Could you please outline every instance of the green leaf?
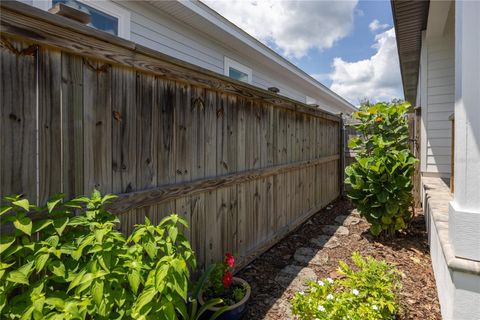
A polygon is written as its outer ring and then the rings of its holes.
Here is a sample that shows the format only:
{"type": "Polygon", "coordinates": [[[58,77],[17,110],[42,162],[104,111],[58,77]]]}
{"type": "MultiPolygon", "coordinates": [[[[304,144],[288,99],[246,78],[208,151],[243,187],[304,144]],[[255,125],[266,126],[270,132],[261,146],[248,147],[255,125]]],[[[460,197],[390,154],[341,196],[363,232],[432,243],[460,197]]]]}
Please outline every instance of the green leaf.
{"type": "Polygon", "coordinates": [[[32,233],[35,233],[42,230],[52,224],[54,222],[50,219],[41,219],[43,220],[38,220],[33,222],[32,233]]]}
{"type": "Polygon", "coordinates": [[[6,235],[2,235],[0,238],[0,254],[4,252],[7,249],[15,242],[15,238],[14,236],[6,235]]]}
{"type": "Polygon", "coordinates": [[[139,286],[140,286],[141,278],[139,270],[131,270],[127,275],[128,281],[132,290],[135,294],[137,294],[139,286]]]}
{"type": "Polygon", "coordinates": [[[98,307],[101,303],[103,298],[104,282],[101,280],[95,280],[93,285],[92,288],[91,292],[93,299],[98,307]]]}
{"type": "Polygon", "coordinates": [[[49,213],[53,213],[52,212],[57,205],[61,202],[65,195],[60,193],[55,195],[47,202],[47,208],[49,213]]]}
{"type": "Polygon", "coordinates": [[[11,210],[13,208],[10,206],[0,206],[0,216],[1,216],[11,210]]]}
{"type": "MultiPolygon", "coordinates": [[[[195,318],[196,320],[200,319],[203,314],[209,309],[213,307],[217,306],[223,303],[223,300],[219,298],[215,298],[207,301],[205,303],[200,309],[196,318],[195,318]]],[[[226,310],[222,311],[225,312],[225,311],[226,310]]]]}
{"type": "Polygon", "coordinates": [[[111,194],[107,194],[109,195],[104,196],[101,201],[102,205],[103,204],[110,202],[110,200],[117,198],[118,196],[111,194]]]}
{"type": "Polygon", "coordinates": [[[67,217],[63,217],[61,218],[57,218],[53,220],[53,225],[58,235],[62,235],[63,232],[65,228],[68,224],[69,222],[69,218],[67,217]]]}
{"type": "Polygon", "coordinates": [[[357,147],[361,142],[360,138],[358,137],[355,137],[351,138],[348,142],[348,148],[353,149],[357,147]]]}
{"type": "Polygon", "coordinates": [[[381,233],[382,229],[381,225],[377,224],[373,224],[375,225],[372,225],[370,229],[371,233],[375,236],[377,236],[381,233]]]}
{"type": "Polygon", "coordinates": [[[383,203],[387,202],[388,198],[388,193],[384,192],[386,191],[382,191],[376,195],[379,202],[383,203]]]}
{"type": "Polygon", "coordinates": [[[176,241],[176,240],[178,233],[178,228],[174,226],[171,226],[168,230],[169,236],[173,243],[177,242],[176,241]]]}
{"type": "Polygon", "coordinates": [[[167,264],[165,264],[156,270],[155,277],[155,285],[156,289],[160,291],[163,287],[165,285],[164,280],[167,275],[169,271],[169,265],[167,264]]]}
{"type": "Polygon", "coordinates": [[[47,261],[48,261],[49,255],[47,252],[46,254],[42,254],[38,255],[35,259],[35,267],[38,273],[39,272],[44,268],[44,267],[47,261]]]}
{"type": "Polygon", "coordinates": [[[70,284],[67,290],[67,293],[72,289],[79,285],[82,279],[86,272],[85,270],[81,270],[75,277],[70,284]]]}
{"type": "Polygon", "coordinates": [[[29,236],[31,236],[32,226],[32,222],[30,218],[26,217],[21,217],[14,220],[13,225],[14,223],[15,228],[21,231],[29,236]]]}
{"type": "Polygon", "coordinates": [[[144,290],[143,291],[136,301],[133,307],[133,309],[137,312],[138,312],[147,304],[152,301],[156,294],[156,291],[154,287],[149,287],[144,290]]]}
{"type": "Polygon", "coordinates": [[[55,275],[59,277],[64,278],[66,275],[66,270],[64,265],[63,262],[59,261],[60,260],[56,260],[54,261],[49,263],[48,265],[48,269],[55,275]]]}
{"type": "Polygon", "coordinates": [[[398,204],[396,202],[390,201],[388,202],[387,202],[385,206],[387,213],[391,216],[395,215],[398,212],[399,208],[398,204]]]}
{"type": "Polygon", "coordinates": [[[383,223],[387,225],[393,224],[392,223],[392,219],[389,217],[384,215],[384,217],[383,215],[381,219],[382,223],[383,223]]]}
{"type": "Polygon", "coordinates": [[[12,202],[12,204],[13,204],[24,209],[25,211],[29,211],[30,207],[30,205],[28,199],[22,199],[12,202]]]}
{"type": "Polygon", "coordinates": [[[58,246],[60,239],[58,235],[53,235],[44,240],[49,246],[54,248],[58,246]]]}
{"type": "Polygon", "coordinates": [[[405,229],[406,225],[402,217],[397,217],[396,221],[395,222],[395,228],[396,230],[400,230],[405,229]]]}
{"type": "Polygon", "coordinates": [[[60,298],[54,297],[50,297],[45,299],[45,304],[47,304],[59,309],[63,309],[63,308],[65,304],[64,300],[60,298]]]}
{"type": "Polygon", "coordinates": [[[104,228],[102,229],[96,229],[94,232],[95,237],[97,241],[97,242],[101,244],[103,240],[103,238],[109,231],[109,229],[104,228]]]}
{"type": "Polygon", "coordinates": [[[152,241],[147,241],[143,246],[148,255],[151,259],[154,259],[156,257],[157,253],[157,249],[155,243],[152,241]]]}
{"type": "Polygon", "coordinates": [[[27,275],[17,270],[13,271],[11,271],[7,276],[7,281],[9,281],[16,284],[22,284],[29,285],[29,281],[27,275]]]}

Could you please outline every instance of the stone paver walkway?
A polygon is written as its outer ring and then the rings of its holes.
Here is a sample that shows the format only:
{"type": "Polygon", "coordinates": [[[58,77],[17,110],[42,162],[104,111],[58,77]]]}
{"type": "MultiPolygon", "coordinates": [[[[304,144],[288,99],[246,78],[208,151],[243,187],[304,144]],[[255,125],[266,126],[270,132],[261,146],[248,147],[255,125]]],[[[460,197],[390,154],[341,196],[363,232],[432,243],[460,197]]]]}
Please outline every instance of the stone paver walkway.
{"type": "Polygon", "coordinates": [[[321,229],[324,234],[310,240],[311,247],[301,247],[297,249],[293,257],[294,259],[293,264],[288,265],[281,270],[275,278],[275,282],[284,288],[284,294],[279,298],[265,297],[267,301],[277,300],[272,305],[271,309],[278,313],[284,314],[286,319],[292,319],[289,300],[293,293],[305,290],[307,281],[318,281],[317,277],[312,267],[319,266],[328,262],[329,258],[328,249],[334,249],[341,245],[341,238],[350,235],[349,227],[358,224],[361,220],[355,210],[352,214],[339,216],[335,220],[335,224],[326,225],[321,229]]]}

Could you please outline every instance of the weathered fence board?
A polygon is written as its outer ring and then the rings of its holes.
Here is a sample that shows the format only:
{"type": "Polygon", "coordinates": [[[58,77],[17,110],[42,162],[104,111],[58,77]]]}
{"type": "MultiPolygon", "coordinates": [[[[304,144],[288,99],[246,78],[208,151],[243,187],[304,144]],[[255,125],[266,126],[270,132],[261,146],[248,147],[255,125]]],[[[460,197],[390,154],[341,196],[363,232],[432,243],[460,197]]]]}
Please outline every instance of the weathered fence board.
{"type": "Polygon", "coordinates": [[[220,259],[226,250],[236,253],[241,264],[255,257],[340,194],[340,118],[286,98],[178,61],[129,42],[82,27],[76,28],[63,18],[53,17],[18,4],[1,3],[1,117],[0,126],[2,154],[0,161],[0,195],[23,193],[40,203],[53,193],[63,192],[70,196],[90,193],[94,187],[105,193],[115,193],[120,196],[109,208],[120,217],[122,231],[128,233],[138,223],[143,223],[146,217],[156,223],[173,211],[186,218],[192,228],[186,232],[196,252],[200,267],[220,259]]]}
{"type": "Polygon", "coordinates": [[[36,47],[20,41],[14,41],[6,42],[2,40],[2,49],[0,55],[1,70],[0,75],[1,81],[0,102],[1,110],[0,133],[2,156],[0,161],[1,165],[0,174],[0,194],[5,195],[13,193],[23,193],[34,201],[38,201],[37,186],[36,154],[37,130],[36,89],[36,47]]]}

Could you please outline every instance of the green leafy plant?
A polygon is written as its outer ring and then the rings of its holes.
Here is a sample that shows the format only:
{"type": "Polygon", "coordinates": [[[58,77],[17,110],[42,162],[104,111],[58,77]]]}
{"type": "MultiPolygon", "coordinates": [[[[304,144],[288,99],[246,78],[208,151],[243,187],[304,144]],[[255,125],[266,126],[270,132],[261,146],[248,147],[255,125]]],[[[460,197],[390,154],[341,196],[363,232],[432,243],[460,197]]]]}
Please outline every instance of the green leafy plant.
{"type": "Polygon", "coordinates": [[[352,270],[346,263],[340,262],[338,272],[346,277],[335,281],[330,278],[323,279],[317,282],[310,282],[306,292],[295,293],[292,303],[292,312],[301,319],[308,320],[314,319],[323,320],[329,320],[350,319],[354,320],[375,319],[394,319],[398,311],[397,295],[400,288],[399,273],[395,268],[383,261],[378,261],[370,257],[362,258],[359,253],[355,252],[351,255],[357,270],[352,270]]]}
{"type": "MultiPolygon", "coordinates": [[[[11,234],[2,234],[0,244],[0,312],[4,318],[13,319],[183,319],[198,319],[200,311],[188,309],[189,302],[188,293],[191,286],[189,281],[191,269],[195,268],[195,257],[188,241],[181,231],[189,226],[184,220],[174,214],[162,220],[158,226],[153,225],[146,217],[144,225],[137,225],[131,235],[127,238],[117,230],[118,218],[107,211],[104,205],[115,196],[102,196],[95,190],[91,197],[81,197],[68,201],[63,201],[63,195],[56,195],[42,207],[37,207],[21,196],[10,196],[5,198],[6,205],[1,207],[0,214],[2,227],[14,226],[11,234]]],[[[222,302],[208,301],[214,305],[222,302]]]]}
{"type": "Polygon", "coordinates": [[[345,169],[346,177],[345,182],[351,185],[352,190],[348,192],[348,196],[358,208],[360,212],[371,224],[371,234],[378,235],[383,232],[391,236],[398,230],[405,229],[412,215],[409,209],[412,203],[412,176],[416,160],[409,148],[408,122],[406,118],[406,113],[410,105],[405,102],[393,102],[391,103],[378,103],[374,105],[364,105],[352,116],[361,123],[353,126],[361,136],[353,138],[349,141],[349,148],[356,151],[356,161],[345,169]]]}

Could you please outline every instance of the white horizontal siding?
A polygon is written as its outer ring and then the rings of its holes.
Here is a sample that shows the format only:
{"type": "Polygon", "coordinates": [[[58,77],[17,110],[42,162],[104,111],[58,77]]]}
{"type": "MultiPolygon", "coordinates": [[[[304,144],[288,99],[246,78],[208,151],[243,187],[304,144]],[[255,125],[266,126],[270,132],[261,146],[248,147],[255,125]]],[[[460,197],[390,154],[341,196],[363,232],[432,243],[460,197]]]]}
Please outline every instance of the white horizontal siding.
{"type": "Polygon", "coordinates": [[[452,25],[446,27],[445,36],[438,38],[431,38],[426,40],[426,61],[422,61],[427,65],[426,71],[427,75],[425,94],[427,101],[426,105],[421,106],[427,110],[422,110],[422,114],[426,119],[425,125],[426,141],[426,152],[425,167],[427,172],[439,173],[445,176],[449,176],[450,172],[452,133],[452,122],[448,119],[454,111],[454,42],[452,25]]]}
{"type": "Polygon", "coordinates": [[[451,147],[431,147],[429,148],[428,149],[427,156],[448,155],[450,155],[451,149],[451,147]]]}
{"type": "Polygon", "coordinates": [[[276,87],[280,90],[279,94],[283,95],[296,100],[300,101],[305,102],[306,95],[292,89],[279,82],[272,79],[267,79],[267,76],[263,74],[258,71],[253,72],[252,80],[253,84],[261,88],[266,89],[270,87],[276,87]]]}
{"type": "Polygon", "coordinates": [[[436,155],[438,156],[428,156],[427,160],[427,164],[430,165],[449,165],[450,163],[450,156],[446,155],[448,156],[442,155],[443,156],[436,155]]]}
{"type": "Polygon", "coordinates": [[[216,72],[223,73],[223,55],[213,49],[214,45],[207,39],[201,39],[205,41],[197,41],[203,37],[187,26],[181,24],[154,8],[150,10],[148,6],[132,2],[123,2],[121,1],[116,3],[122,6],[131,12],[131,40],[137,43],[163,53],[216,72]]]}
{"type": "MultiPolygon", "coordinates": [[[[429,78],[428,81],[428,87],[431,88],[439,86],[454,86],[454,78],[449,77],[447,76],[448,77],[443,77],[432,79],[434,78],[429,78]]],[[[454,73],[454,70],[451,70],[450,73],[454,73]]]]}
{"type": "Polygon", "coordinates": [[[451,169],[449,164],[447,165],[440,165],[434,164],[436,165],[431,165],[427,164],[427,172],[435,173],[439,173],[442,175],[448,176],[445,174],[449,174],[451,169]]]}

